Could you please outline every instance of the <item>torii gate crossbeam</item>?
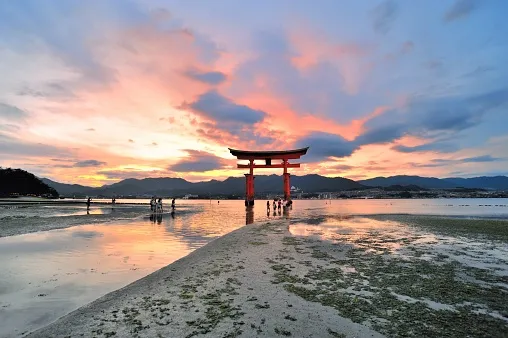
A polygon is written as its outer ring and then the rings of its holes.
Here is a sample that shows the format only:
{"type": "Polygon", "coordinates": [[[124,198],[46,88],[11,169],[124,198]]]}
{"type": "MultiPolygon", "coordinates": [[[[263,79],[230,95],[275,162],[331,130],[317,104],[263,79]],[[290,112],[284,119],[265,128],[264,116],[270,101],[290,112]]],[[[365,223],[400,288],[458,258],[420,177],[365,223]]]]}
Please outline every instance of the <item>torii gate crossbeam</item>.
{"type": "Polygon", "coordinates": [[[288,168],[299,168],[301,163],[289,163],[289,160],[298,159],[307,153],[308,147],[304,148],[284,151],[247,151],[228,148],[231,154],[241,160],[248,160],[250,164],[238,164],[236,168],[245,169],[249,169],[249,174],[245,174],[246,178],[246,195],[245,206],[254,206],[254,179],[253,170],[256,168],[283,168],[284,188],[284,197],[286,200],[290,200],[290,175],[287,171],[288,168]],[[265,164],[263,165],[254,163],[255,160],[264,160],[265,164]],[[279,164],[272,164],[272,160],[280,160],[283,162],[279,164]]]}

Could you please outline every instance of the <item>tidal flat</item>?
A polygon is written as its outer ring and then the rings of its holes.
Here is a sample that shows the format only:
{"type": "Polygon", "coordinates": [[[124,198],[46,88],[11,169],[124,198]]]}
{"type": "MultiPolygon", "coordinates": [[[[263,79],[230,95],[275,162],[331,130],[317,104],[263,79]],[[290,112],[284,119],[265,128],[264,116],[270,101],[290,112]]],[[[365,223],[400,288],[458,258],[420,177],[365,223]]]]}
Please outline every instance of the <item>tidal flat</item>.
{"type": "Polygon", "coordinates": [[[80,337],[195,337],[206,335],[212,337],[292,336],[297,337],[420,337],[424,336],[471,337],[507,337],[508,330],[508,221],[420,216],[391,215],[359,217],[349,216],[281,219],[248,225],[217,239],[168,266],[119,290],[113,292],[73,312],[50,325],[29,335],[33,337],[61,336],[80,337]]]}

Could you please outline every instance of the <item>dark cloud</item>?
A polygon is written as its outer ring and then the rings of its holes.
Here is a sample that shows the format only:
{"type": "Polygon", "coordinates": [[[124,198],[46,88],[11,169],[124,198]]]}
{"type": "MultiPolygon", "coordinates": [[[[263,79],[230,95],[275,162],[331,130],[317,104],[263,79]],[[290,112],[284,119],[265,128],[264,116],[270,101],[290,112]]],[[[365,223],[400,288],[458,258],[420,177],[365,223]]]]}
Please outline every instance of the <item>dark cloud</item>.
{"type": "Polygon", "coordinates": [[[378,5],[371,11],[371,15],[373,27],[375,31],[384,34],[388,32],[397,16],[398,8],[397,3],[393,0],[386,0],[378,5]]]}
{"type": "Polygon", "coordinates": [[[225,97],[220,94],[215,90],[211,90],[199,96],[196,101],[189,103],[184,103],[181,108],[190,109],[194,112],[203,116],[211,119],[218,123],[231,124],[231,123],[254,124],[262,121],[266,115],[266,113],[262,111],[256,110],[244,105],[240,105],[225,97]]]}
{"type": "Polygon", "coordinates": [[[497,158],[490,155],[483,155],[481,156],[471,157],[465,158],[458,160],[461,162],[471,163],[490,162],[502,161],[507,160],[502,158],[497,158]]]}
{"type": "Polygon", "coordinates": [[[185,150],[189,156],[179,162],[168,167],[168,170],[176,172],[203,172],[223,168],[225,165],[225,160],[210,153],[202,151],[189,150],[185,150]]]}
{"type": "Polygon", "coordinates": [[[458,147],[450,143],[446,142],[430,142],[421,145],[415,146],[409,147],[411,146],[397,145],[391,148],[395,150],[404,153],[423,152],[430,151],[435,151],[441,153],[453,152],[459,149],[458,147]]]}
{"type": "Polygon", "coordinates": [[[333,157],[346,157],[351,155],[357,148],[356,143],[347,140],[338,135],[321,132],[314,132],[299,140],[296,145],[298,147],[310,147],[308,154],[305,156],[311,161],[319,161],[326,158],[333,157]]]}
{"type": "Polygon", "coordinates": [[[204,72],[196,70],[188,70],[185,74],[186,76],[195,80],[201,82],[212,85],[217,85],[225,81],[227,77],[226,76],[225,74],[221,72],[215,71],[204,72]]]}
{"type": "Polygon", "coordinates": [[[492,162],[505,161],[508,159],[494,157],[490,155],[482,155],[480,156],[463,158],[459,159],[434,159],[427,163],[422,164],[414,163],[410,163],[414,167],[439,167],[455,165],[465,163],[483,163],[492,162]]]}
{"type": "Polygon", "coordinates": [[[12,120],[18,120],[26,118],[29,114],[23,110],[22,110],[15,106],[9,105],[4,103],[0,103],[0,119],[2,118],[12,120]]]}
{"type": "Polygon", "coordinates": [[[356,168],[353,166],[341,164],[340,164],[332,166],[326,168],[328,169],[332,169],[336,170],[345,171],[350,170],[356,168]]]}
{"type": "Polygon", "coordinates": [[[395,123],[391,124],[369,129],[363,134],[359,136],[355,139],[355,143],[359,145],[378,144],[387,143],[399,138],[403,136],[406,131],[406,126],[402,124],[395,123]]]}
{"type": "Polygon", "coordinates": [[[86,129],[86,131],[95,131],[95,129],[93,128],[90,128],[86,129]]]}
{"type": "Polygon", "coordinates": [[[225,160],[210,153],[202,151],[189,150],[185,150],[189,156],[175,164],[170,166],[168,169],[172,171],[180,172],[201,171],[206,171],[223,168],[226,162],[225,160]]]}
{"type": "Polygon", "coordinates": [[[461,18],[466,17],[478,7],[482,1],[476,0],[456,0],[454,3],[446,12],[443,19],[446,22],[451,22],[461,18]]]}
{"type": "MultiPolygon", "coordinates": [[[[308,157],[318,161],[330,157],[344,157],[349,156],[363,145],[390,143],[405,135],[424,136],[430,134],[453,134],[477,125],[481,122],[483,115],[488,111],[505,106],[508,102],[508,89],[501,89],[470,97],[419,98],[413,99],[405,109],[388,110],[367,121],[364,125],[365,132],[353,140],[348,141],[338,135],[316,132],[304,137],[295,143],[300,147],[311,146],[308,157]]],[[[435,150],[441,152],[451,152],[456,150],[453,144],[440,139],[432,143],[413,147],[395,146],[394,149],[403,152],[413,152],[435,150]]]]}
{"type": "Polygon", "coordinates": [[[96,160],[85,160],[74,163],[73,167],[97,167],[102,166],[106,164],[106,162],[104,162],[96,160]]]}
{"type": "MultiPolygon", "coordinates": [[[[365,123],[366,131],[365,135],[369,134],[378,136],[389,142],[389,133],[391,132],[394,140],[404,134],[420,136],[430,133],[446,132],[451,133],[458,132],[475,126],[482,122],[483,116],[488,112],[506,105],[508,102],[508,89],[502,89],[489,92],[472,97],[456,96],[432,98],[416,97],[411,100],[405,108],[399,109],[389,110],[371,119],[365,123]],[[398,121],[395,125],[393,121],[398,121]]],[[[364,140],[361,144],[367,144],[370,140],[364,140]]],[[[363,134],[360,139],[367,138],[363,134]]]]}

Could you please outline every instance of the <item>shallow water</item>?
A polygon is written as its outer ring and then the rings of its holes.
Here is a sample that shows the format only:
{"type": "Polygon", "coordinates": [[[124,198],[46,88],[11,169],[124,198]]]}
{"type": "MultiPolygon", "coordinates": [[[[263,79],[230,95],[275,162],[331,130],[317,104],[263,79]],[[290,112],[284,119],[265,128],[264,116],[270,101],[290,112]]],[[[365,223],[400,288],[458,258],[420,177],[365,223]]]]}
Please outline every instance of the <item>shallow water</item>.
{"type": "MultiPolygon", "coordinates": [[[[331,214],[329,215],[345,214],[365,215],[376,214],[415,214],[438,215],[472,216],[508,218],[508,199],[353,199],[346,200],[295,200],[291,215],[298,216],[331,214]]],[[[22,218],[86,215],[87,211],[84,200],[66,200],[62,202],[74,201],[76,204],[60,205],[16,205],[0,204],[0,219],[7,217],[18,217],[22,218]]],[[[189,208],[200,211],[213,213],[218,211],[233,217],[235,221],[254,217],[254,220],[266,219],[266,200],[258,200],[251,215],[246,214],[242,200],[224,200],[219,201],[193,200],[177,200],[178,207],[189,208]]],[[[110,214],[116,210],[121,210],[125,208],[143,208],[143,204],[148,205],[149,199],[118,199],[114,208],[106,204],[112,202],[108,199],[95,199],[88,213],[93,214],[110,214]]],[[[165,205],[169,205],[169,201],[164,201],[165,205]]]]}
{"type": "MultiPolygon", "coordinates": [[[[169,213],[153,219],[141,206],[132,204],[148,202],[144,200],[117,200],[118,206],[91,205],[90,215],[111,214],[114,221],[101,224],[91,224],[50,231],[0,238],[0,259],[2,266],[0,277],[0,336],[16,336],[43,326],[79,307],[109,292],[124,286],[182,257],[212,240],[248,223],[270,219],[288,218],[292,220],[290,231],[297,235],[312,235],[324,240],[338,236],[353,241],[373,231],[384,231],[395,236],[409,236],[413,230],[394,222],[376,221],[360,217],[350,218],[350,214],[361,215],[393,213],[451,215],[471,217],[485,217],[508,218],[508,199],[457,199],[448,200],[296,200],[293,209],[287,212],[266,213],[266,201],[258,201],[254,209],[246,212],[242,201],[179,201],[173,218],[169,213]],[[115,220],[114,212],[123,209],[140,210],[139,217],[132,220],[115,220]],[[320,224],[309,224],[310,219],[334,217],[320,224]]],[[[0,207],[0,228],[2,219],[13,217],[25,219],[25,224],[33,224],[40,217],[56,217],[63,220],[78,215],[87,215],[85,205],[64,205],[11,207],[5,206],[0,207]]],[[[454,239],[442,238],[443,250],[452,251],[446,249],[446,243],[456,250],[454,239]]],[[[400,243],[384,241],[385,245],[404,253],[400,243]]],[[[503,249],[493,255],[504,255],[507,251],[503,249]]],[[[479,249],[484,250],[483,242],[479,249]]],[[[436,241],[434,236],[428,240],[436,241]]]]}

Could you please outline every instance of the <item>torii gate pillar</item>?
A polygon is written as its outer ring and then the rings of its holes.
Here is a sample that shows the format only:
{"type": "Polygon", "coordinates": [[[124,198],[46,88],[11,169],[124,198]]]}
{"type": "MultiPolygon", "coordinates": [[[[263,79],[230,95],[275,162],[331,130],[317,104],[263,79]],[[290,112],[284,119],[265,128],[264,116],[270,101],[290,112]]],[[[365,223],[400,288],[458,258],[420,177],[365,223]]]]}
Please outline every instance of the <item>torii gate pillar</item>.
{"type": "Polygon", "coordinates": [[[248,160],[250,164],[238,164],[237,168],[249,168],[249,173],[245,174],[246,180],[246,194],[245,205],[249,207],[254,205],[254,177],[253,172],[254,168],[283,168],[283,188],[285,200],[290,200],[290,175],[287,171],[288,168],[299,168],[301,163],[289,163],[289,159],[297,159],[306,154],[308,147],[299,149],[284,151],[247,151],[237,150],[229,148],[231,154],[242,160],[248,160]],[[254,160],[265,160],[265,165],[254,164],[254,160]],[[282,160],[282,164],[272,164],[272,159],[278,159],[282,160]]]}

